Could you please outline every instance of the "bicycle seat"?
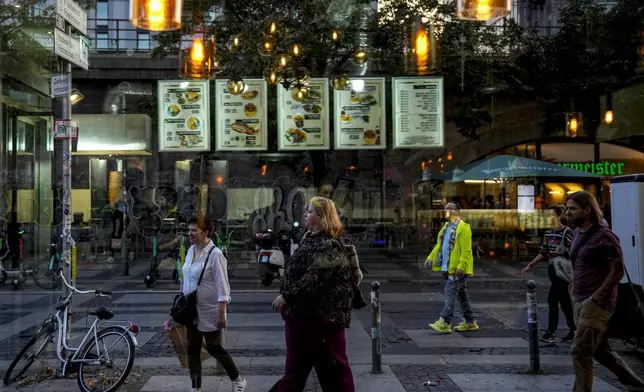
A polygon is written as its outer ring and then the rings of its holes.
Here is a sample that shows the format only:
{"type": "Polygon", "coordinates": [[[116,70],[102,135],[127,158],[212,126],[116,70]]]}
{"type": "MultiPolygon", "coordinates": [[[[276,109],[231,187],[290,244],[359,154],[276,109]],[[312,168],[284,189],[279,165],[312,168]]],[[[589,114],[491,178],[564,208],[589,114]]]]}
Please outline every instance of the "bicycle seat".
{"type": "Polygon", "coordinates": [[[89,315],[94,316],[101,320],[108,320],[114,317],[114,312],[106,307],[102,306],[93,311],[88,312],[89,315]]]}

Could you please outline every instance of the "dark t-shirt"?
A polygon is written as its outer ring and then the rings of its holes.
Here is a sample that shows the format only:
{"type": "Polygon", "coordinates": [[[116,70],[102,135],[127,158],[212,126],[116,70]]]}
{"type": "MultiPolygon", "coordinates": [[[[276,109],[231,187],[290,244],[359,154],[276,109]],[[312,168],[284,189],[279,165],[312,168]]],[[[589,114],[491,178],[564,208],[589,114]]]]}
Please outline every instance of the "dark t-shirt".
{"type": "Polygon", "coordinates": [[[597,292],[610,273],[611,264],[617,262],[623,264],[623,254],[617,236],[608,228],[602,226],[583,234],[576,228],[571,248],[572,255],[585,236],[591,236],[579,250],[574,265],[574,275],[573,282],[574,294],[578,302],[582,301],[596,294],[597,299],[606,304],[610,311],[615,309],[618,285],[616,284],[606,292],[597,292]]]}

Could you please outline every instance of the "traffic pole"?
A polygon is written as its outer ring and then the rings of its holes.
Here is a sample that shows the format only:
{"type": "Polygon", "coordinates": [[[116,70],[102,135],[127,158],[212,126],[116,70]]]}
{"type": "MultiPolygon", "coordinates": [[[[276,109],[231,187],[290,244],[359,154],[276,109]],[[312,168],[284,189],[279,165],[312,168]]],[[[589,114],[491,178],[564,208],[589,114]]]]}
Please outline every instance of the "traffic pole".
{"type": "Polygon", "coordinates": [[[379,282],[375,281],[372,284],[371,298],[372,312],[372,329],[371,333],[372,343],[372,374],[382,374],[381,341],[381,318],[380,295],[380,286],[379,282]]]}
{"type": "Polygon", "coordinates": [[[530,366],[530,371],[536,373],[540,372],[540,360],[539,343],[538,306],[536,292],[536,284],[533,280],[527,281],[527,303],[528,325],[528,338],[529,344],[530,366]]]}

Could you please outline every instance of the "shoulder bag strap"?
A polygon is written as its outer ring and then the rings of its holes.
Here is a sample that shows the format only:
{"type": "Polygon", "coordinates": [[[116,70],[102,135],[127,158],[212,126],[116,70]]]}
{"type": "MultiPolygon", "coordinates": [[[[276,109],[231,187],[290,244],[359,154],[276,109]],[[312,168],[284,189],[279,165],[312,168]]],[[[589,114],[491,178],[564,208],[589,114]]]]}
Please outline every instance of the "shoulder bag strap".
{"type": "Polygon", "coordinates": [[[213,245],[209,252],[205,261],[204,260],[204,265],[198,281],[197,286],[198,288],[202,280],[211,254],[215,247],[214,245],[213,245]]]}

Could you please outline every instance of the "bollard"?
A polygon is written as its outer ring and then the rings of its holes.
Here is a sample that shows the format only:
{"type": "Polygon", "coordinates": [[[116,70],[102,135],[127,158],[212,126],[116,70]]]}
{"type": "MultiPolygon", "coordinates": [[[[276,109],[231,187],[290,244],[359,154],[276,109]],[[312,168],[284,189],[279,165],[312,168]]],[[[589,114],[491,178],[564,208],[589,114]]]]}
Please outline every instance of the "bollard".
{"type": "Polygon", "coordinates": [[[371,300],[372,310],[372,328],[371,332],[372,344],[372,374],[382,374],[381,341],[381,319],[380,296],[380,286],[379,282],[375,281],[372,284],[371,300]]]}
{"type": "Polygon", "coordinates": [[[536,293],[536,284],[533,280],[527,281],[527,303],[528,325],[528,338],[529,344],[530,366],[530,370],[535,373],[540,372],[539,335],[538,316],[538,307],[536,293]]]}

